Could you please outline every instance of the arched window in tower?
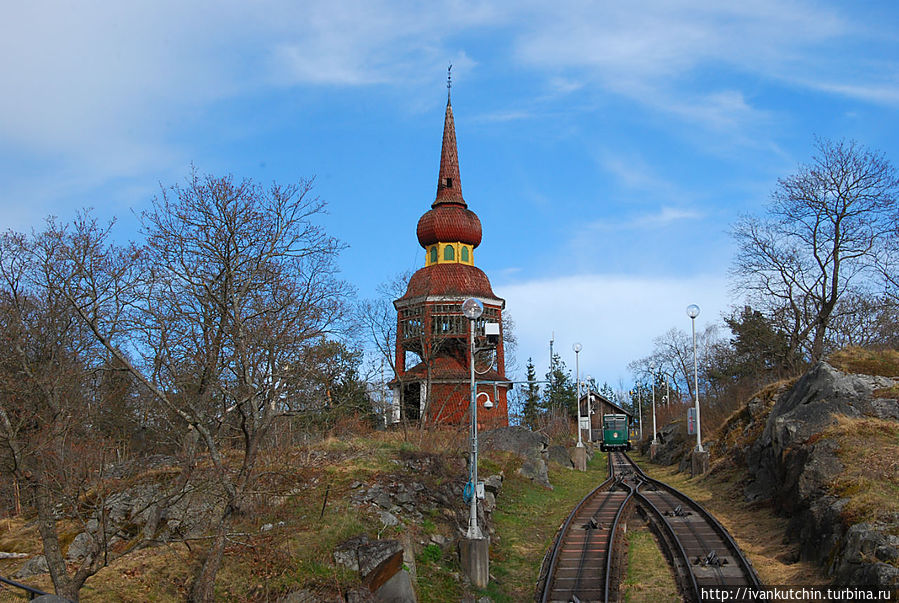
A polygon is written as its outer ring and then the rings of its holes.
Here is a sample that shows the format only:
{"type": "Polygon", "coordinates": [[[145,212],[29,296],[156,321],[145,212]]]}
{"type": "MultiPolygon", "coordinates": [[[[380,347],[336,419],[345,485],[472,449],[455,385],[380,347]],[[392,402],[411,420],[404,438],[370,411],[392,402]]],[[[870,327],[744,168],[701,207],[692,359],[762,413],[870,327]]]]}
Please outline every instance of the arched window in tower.
{"type": "Polygon", "coordinates": [[[469,250],[468,246],[464,245],[461,248],[460,257],[461,261],[466,263],[470,261],[469,259],[470,257],[469,250]]]}
{"type": "Polygon", "coordinates": [[[435,245],[431,247],[429,251],[430,257],[429,263],[432,264],[436,264],[438,260],[438,253],[437,246],[435,245]]]}
{"type": "Polygon", "coordinates": [[[444,249],[444,261],[455,261],[455,251],[453,245],[446,245],[444,249]]]}

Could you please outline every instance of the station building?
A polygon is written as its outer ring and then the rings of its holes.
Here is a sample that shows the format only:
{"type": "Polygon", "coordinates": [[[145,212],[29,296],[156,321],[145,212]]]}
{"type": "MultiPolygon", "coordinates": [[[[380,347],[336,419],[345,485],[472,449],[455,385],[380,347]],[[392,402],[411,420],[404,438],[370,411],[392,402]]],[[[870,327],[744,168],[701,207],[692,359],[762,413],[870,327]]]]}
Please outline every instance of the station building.
{"type": "Polygon", "coordinates": [[[612,401],[598,392],[583,392],[579,400],[582,422],[587,424],[581,425],[583,439],[599,442],[602,438],[603,416],[607,414],[626,414],[628,425],[634,424],[636,418],[632,410],[628,410],[612,401]],[[587,431],[589,425],[589,434],[587,431]]]}

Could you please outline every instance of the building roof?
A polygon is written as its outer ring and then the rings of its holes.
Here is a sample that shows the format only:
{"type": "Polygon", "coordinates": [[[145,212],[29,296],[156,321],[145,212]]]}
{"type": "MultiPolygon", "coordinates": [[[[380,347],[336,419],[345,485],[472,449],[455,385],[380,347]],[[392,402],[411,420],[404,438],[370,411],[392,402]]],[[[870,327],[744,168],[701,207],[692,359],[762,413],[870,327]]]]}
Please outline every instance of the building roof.
{"type": "Polygon", "coordinates": [[[488,278],[482,270],[474,266],[458,263],[449,263],[433,265],[421,268],[412,275],[408,284],[406,292],[397,302],[419,297],[438,296],[473,297],[502,300],[494,294],[488,278]]]}
{"type": "MultiPolygon", "coordinates": [[[[598,399],[619,413],[627,415],[630,419],[634,419],[634,412],[625,409],[597,392],[592,392],[593,399],[598,399]]],[[[586,400],[589,393],[584,393],[580,399],[583,404],[586,400]]]]}

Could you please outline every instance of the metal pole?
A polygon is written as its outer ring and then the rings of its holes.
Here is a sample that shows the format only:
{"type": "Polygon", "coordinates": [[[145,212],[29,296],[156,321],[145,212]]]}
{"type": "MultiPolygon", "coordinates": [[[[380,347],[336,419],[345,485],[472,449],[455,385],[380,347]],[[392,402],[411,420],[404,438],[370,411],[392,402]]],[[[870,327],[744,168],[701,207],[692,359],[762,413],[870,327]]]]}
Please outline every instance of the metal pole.
{"type": "Polygon", "coordinates": [[[653,434],[652,443],[655,444],[657,443],[657,436],[656,417],[655,394],[655,374],[652,375],[653,380],[652,387],[652,405],[653,414],[652,412],[653,424],[653,434]]]}
{"type": "Polygon", "coordinates": [[[590,384],[588,382],[587,389],[588,387],[587,399],[588,403],[587,405],[588,429],[588,442],[592,443],[592,404],[593,396],[592,392],[590,388],[590,384]]]}
{"type": "Polygon", "coordinates": [[[579,377],[579,350],[575,349],[576,357],[576,370],[577,392],[577,430],[578,438],[577,447],[585,447],[582,441],[581,428],[581,414],[580,410],[581,402],[581,385],[579,377]]]}
{"type": "Polygon", "coordinates": [[[470,430],[471,438],[471,473],[472,493],[470,507],[469,525],[467,539],[482,539],[483,537],[477,522],[477,491],[478,475],[477,471],[478,463],[477,418],[476,391],[474,358],[475,350],[474,336],[475,320],[470,318],[470,373],[471,389],[470,396],[471,426],[470,430]]]}
{"type": "Polygon", "coordinates": [[[695,316],[691,317],[693,344],[694,376],[694,392],[696,423],[696,433],[697,443],[696,450],[699,452],[703,452],[701,440],[700,421],[700,411],[698,385],[698,374],[696,348],[695,323],[695,316]]]}
{"type": "Polygon", "coordinates": [[[638,385],[638,412],[639,428],[640,440],[642,443],[643,437],[642,412],[642,388],[638,385]]]}

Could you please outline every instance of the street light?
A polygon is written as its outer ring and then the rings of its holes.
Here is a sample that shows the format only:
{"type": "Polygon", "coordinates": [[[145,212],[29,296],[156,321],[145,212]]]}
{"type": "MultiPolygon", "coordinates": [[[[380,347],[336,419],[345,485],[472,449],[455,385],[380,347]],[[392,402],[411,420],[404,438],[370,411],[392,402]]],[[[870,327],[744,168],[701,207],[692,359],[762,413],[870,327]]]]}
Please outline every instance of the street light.
{"type": "Polygon", "coordinates": [[[638,384],[637,388],[638,402],[638,416],[639,438],[642,443],[643,437],[642,412],[642,387],[638,384]]]}
{"type": "Polygon", "coordinates": [[[653,445],[657,444],[657,435],[656,416],[655,393],[655,368],[651,363],[650,368],[649,366],[652,380],[652,405],[653,415],[652,413],[653,421],[653,436],[652,443],[653,445]]]}
{"type": "Polygon", "coordinates": [[[582,349],[582,345],[579,343],[574,343],[572,348],[576,355],[576,371],[577,393],[577,428],[578,438],[577,447],[585,447],[582,441],[581,430],[580,393],[581,391],[581,386],[579,374],[579,353],[582,349]]]}
{"type": "Polygon", "coordinates": [[[471,444],[471,497],[469,523],[467,538],[481,540],[483,536],[477,522],[477,455],[478,451],[477,432],[477,398],[475,378],[475,321],[483,315],[484,307],[482,302],[473,298],[468,298],[462,304],[462,312],[470,320],[470,404],[471,424],[470,428],[471,444]]]}
{"type": "Polygon", "coordinates": [[[592,426],[593,422],[592,417],[593,412],[592,407],[593,394],[592,391],[592,377],[588,374],[585,379],[586,396],[587,400],[586,414],[588,421],[588,442],[592,443],[592,426]]]}
{"type": "Polygon", "coordinates": [[[701,440],[700,421],[700,412],[698,388],[698,375],[696,349],[695,322],[696,317],[700,314],[700,307],[695,304],[690,304],[686,309],[686,313],[691,319],[693,346],[694,380],[694,397],[695,405],[696,435],[697,441],[696,452],[703,452],[701,440]]]}
{"type": "Polygon", "coordinates": [[[632,403],[635,393],[638,399],[637,402],[638,418],[639,440],[642,441],[642,409],[641,388],[640,384],[635,384],[635,388],[630,391],[631,397],[632,403]]]}

